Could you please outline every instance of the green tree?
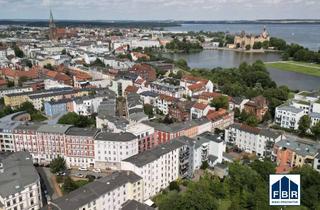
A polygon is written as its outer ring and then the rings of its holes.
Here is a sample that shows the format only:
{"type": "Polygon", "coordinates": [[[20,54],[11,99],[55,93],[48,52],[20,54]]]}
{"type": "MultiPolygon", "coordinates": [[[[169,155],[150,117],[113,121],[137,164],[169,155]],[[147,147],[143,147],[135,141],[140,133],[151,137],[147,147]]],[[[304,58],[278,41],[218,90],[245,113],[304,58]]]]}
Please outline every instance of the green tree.
{"type": "Polygon", "coordinates": [[[320,196],[319,192],[320,186],[320,174],[311,167],[307,165],[302,166],[304,167],[294,169],[291,173],[294,174],[300,174],[301,176],[301,204],[305,206],[312,210],[316,210],[319,209],[320,205],[320,196]]]}
{"type": "Polygon", "coordinates": [[[312,125],[311,130],[315,137],[315,139],[320,140],[320,122],[318,122],[313,126],[312,125]]]}
{"type": "Polygon", "coordinates": [[[218,111],[220,108],[227,109],[228,109],[229,105],[229,100],[227,96],[222,95],[218,97],[217,97],[212,100],[210,104],[211,106],[216,108],[218,111]]]}
{"type": "Polygon", "coordinates": [[[57,173],[63,171],[67,170],[66,169],[66,162],[64,158],[60,156],[56,157],[58,158],[53,159],[50,163],[50,171],[53,173],[57,173]]]}
{"type": "Polygon", "coordinates": [[[64,193],[69,193],[77,189],[78,187],[76,183],[68,176],[66,177],[65,177],[62,188],[64,193]]]}
{"type": "Polygon", "coordinates": [[[306,115],[305,115],[301,117],[298,123],[299,127],[298,125],[298,128],[301,134],[306,134],[306,133],[310,127],[312,122],[310,116],[306,115]]]}
{"type": "Polygon", "coordinates": [[[23,52],[19,47],[20,46],[14,45],[13,49],[14,51],[16,56],[20,58],[23,58],[24,57],[24,53],[23,52]]]}
{"type": "Polygon", "coordinates": [[[261,49],[262,47],[262,43],[260,42],[255,42],[253,46],[253,49],[261,49]]]}
{"type": "Polygon", "coordinates": [[[93,116],[92,117],[86,116],[82,116],[77,114],[73,112],[71,112],[62,116],[58,121],[59,124],[72,125],[73,125],[77,127],[83,128],[87,127],[91,127],[95,126],[95,120],[93,116]]]}
{"type": "Polygon", "coordinates": [[[28,81],[28,77],[24,76],[23,76],[19,78],[18,83],[19,86],[22,87],[22,84],[27,81],[28,81]]]}
{"type": "Polygon", "coordinates": [[[51,70],[54,70],[54,67],[50,64],[52,63],[46,63],[48,64],[44,65],[44,68],[51,70]]]}
{"type": "Polygon", "coordinates": [[[271,174],[273,174],[277,171],[275,169],[276,165],[272,162],[269,160],[259,161],[261,160],[255,160],[254,162],[250,164],[250,167],[258,173],[264,180],[264,181],[268,182],[270,173],[271,174]]]}
{"type": "Polygon", "coordinates": [[[190,69],[186,60],[182,59],[178,59],[180,60],[175,61],[175,65],[179,68],[181,68],[183,70],[189,70],[190,69]]]}
{"type": "Polygon", "coordinates": [[[206,170],[209,166],[208,161],[203,161],[201,167],[200,167],[202,170],[206,170]]]}
{"type": "Polygon", "coordinates": [[[169,190],[172,191],[174,190],[178,192],[180,191],[180,189],[179,185],[177,181],[173,181],[171,182],[170,182],[169,186],[169,190]]]}
{"type": "Polygon", "coordinates": [[[246,45],[245,48],[247,50],[251,50],[251,46],[250,45],[246,45]]]}
{"type": "Polygon", "coordinates": [[[153,110],[153,106],[149,104],[144,104],[144,113],[150,117],[148,118],[152,118],[154,115],[153,110]]]}
{"type": "Polygon", "coordinates": [[[258,125],[258,121],[256,117],[255,116],[250,114],[245,121],[245,125],[246,124],[250,126],[255,127],[258,125]]]}

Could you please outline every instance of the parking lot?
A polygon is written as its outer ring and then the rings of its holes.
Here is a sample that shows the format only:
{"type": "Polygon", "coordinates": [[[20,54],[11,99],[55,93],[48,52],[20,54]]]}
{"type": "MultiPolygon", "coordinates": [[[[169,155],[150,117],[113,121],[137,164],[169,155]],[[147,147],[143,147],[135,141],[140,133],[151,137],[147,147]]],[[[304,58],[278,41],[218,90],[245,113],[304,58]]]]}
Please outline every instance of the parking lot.
{"type": "Polygon", "coordinates": [[[107,176],[111,174],[113,172],[111,171],[103,171],[99,173],[95,172],[92,172],[94,171],[87,169],[89,170],[85,171],[81,170],[81,171],[77,169],[72,169],[67,172],[69,172],[69,176],[74,177],[80,178],[84,178],[89,175],[92,176],[96,176],[94,177],[99,178],[107,176]]]}

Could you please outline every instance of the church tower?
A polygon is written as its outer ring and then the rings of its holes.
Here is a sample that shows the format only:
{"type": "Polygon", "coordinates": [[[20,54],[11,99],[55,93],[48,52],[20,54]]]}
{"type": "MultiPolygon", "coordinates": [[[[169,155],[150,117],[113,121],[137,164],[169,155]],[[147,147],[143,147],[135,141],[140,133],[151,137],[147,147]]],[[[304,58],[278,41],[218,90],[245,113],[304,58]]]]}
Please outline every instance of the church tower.
{"type": "Polygon", "coordinates": [[[50,10],[49,26],[49,39],[51,40],[55,40],[56,38],[56,25],[55,25],[53,17],[52,10],[50,10]]]}

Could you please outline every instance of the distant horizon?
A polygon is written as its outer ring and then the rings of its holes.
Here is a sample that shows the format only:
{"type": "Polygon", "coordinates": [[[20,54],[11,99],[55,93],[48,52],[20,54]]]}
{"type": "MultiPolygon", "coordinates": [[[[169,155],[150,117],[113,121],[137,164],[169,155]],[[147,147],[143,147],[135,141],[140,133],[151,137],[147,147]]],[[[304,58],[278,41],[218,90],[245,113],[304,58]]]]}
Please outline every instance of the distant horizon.
{"type": "MultiPolygon", "coordinates": [[[[204,20],[188,19],[185,20],[181,19],[64,19],[54,18],[55,21],[107,21],[120,22],[124,21],[133,22],[139,22],[144,21],[153,22],[158,21],[185,22],[238,22],[245,21],[249,22],[262,21],[320,21],[320,18],[313,18],[315,19],[309,18],[292,18],[272,19],[273,18],[265,19],[224,19],[216,20],[202,19],[204,20]]],[[[0,18],[0,21],[49,21],[49,16],[47,19],[43,18],[0,18]]]]}
{"type": "Polygon", "coordinates": [[[52,9],[55,19],[60,20],[154,20],[197,20],[201,21],[206,20],[250,20],[273,19],[320,19],[319,10],[320,12],[320,1],[316,0],[262,0],[258,1],[254,0],[0,0],[0,4],[1,10],[0,19],[34,19],[39,20],[46,19],[49,15],[49,10],[52,9]]]}

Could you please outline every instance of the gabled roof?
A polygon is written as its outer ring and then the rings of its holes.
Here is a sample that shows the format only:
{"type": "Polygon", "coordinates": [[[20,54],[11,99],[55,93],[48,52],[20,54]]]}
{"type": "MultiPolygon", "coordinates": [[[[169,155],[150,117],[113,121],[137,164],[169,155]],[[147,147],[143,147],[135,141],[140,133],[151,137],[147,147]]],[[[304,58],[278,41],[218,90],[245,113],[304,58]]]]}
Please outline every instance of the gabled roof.
{"type": "Polygon", "coordinates": [[[201,110],[205,110],[209,105],[202,103],[197,103],[193,105],[193,108],[201,110]]]}

